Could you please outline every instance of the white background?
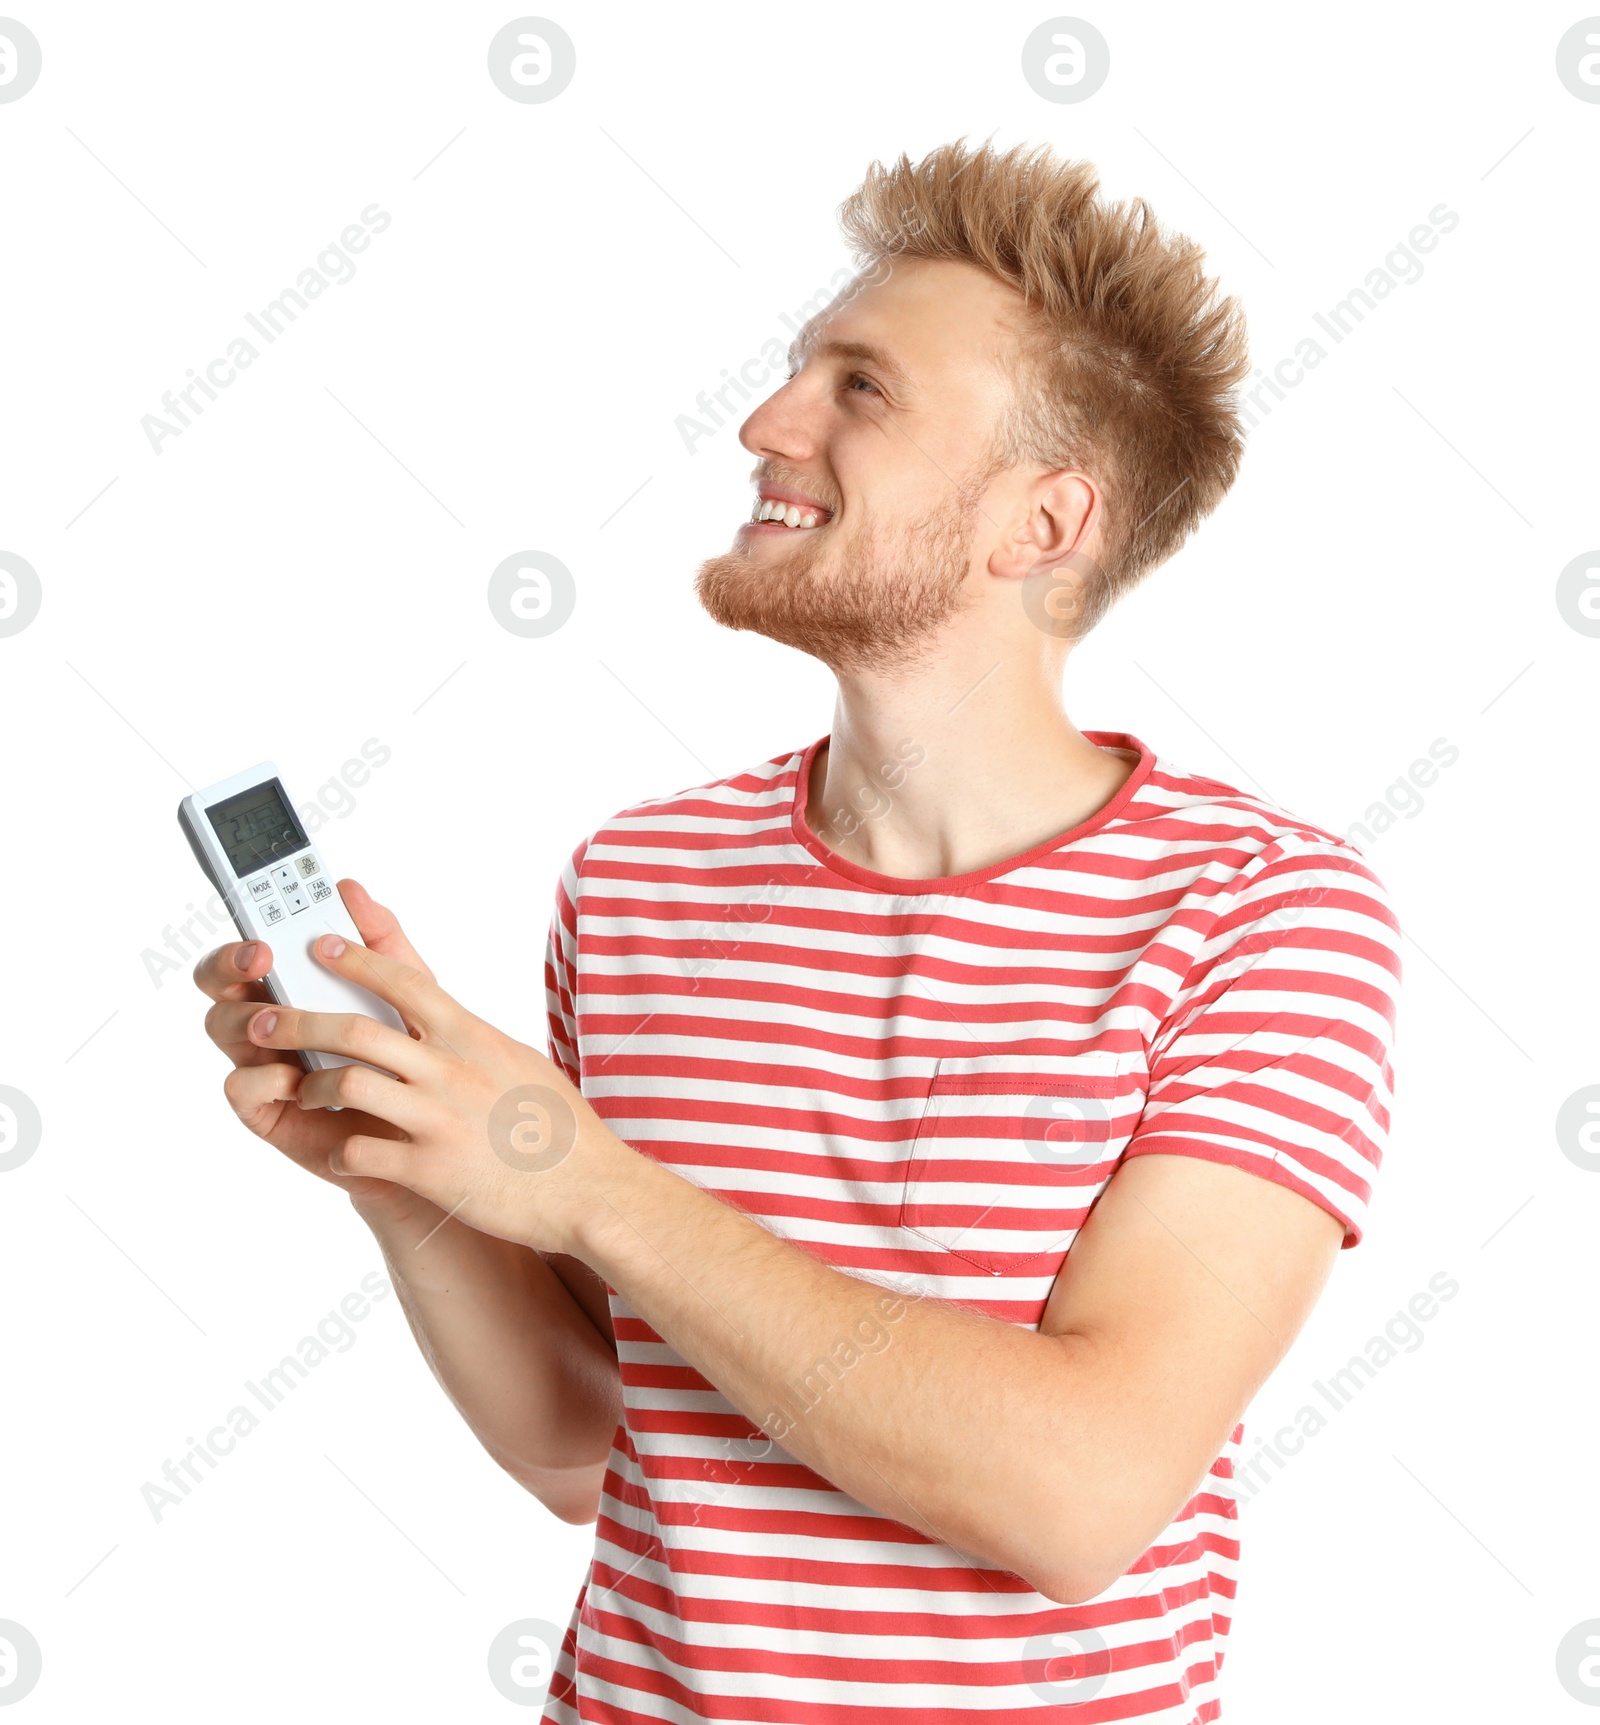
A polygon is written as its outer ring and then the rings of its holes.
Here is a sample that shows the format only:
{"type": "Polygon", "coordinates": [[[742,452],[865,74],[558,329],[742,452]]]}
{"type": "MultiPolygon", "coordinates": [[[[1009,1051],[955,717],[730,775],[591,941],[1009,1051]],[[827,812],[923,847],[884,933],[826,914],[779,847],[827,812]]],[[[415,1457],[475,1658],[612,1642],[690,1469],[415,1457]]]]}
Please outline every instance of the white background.
{"type": "Polygon", "coordinates": [[[139,1491],[381,1262],[354,1213],[235,1126],[186,969],[152,980],[147,957],[204,893],[173,816],[180,795],[272,754],[304,802],[372,737],[393,756],[318,835],[330,863],[394,905],[449,989],[489,1019],[543,1046],[540,964],[555,875],[576,841],[628,803],[734,772],[828,730],[832,682],[818,665],[700,614],[691,575],[747,512],[750,462],[730,424],[688,452],[675,425],[845,264],[833,213],[870,161],[966,136],[1053,143],[1196,239],[1248,311],[1258,363],[1278,361],[1442,201],[1460,225],[1253,433],[1241,478],[1215,517],[1100,628],[1068,667],[1068,711],[1343,833],[1442,737],[1460,756],[1368,850],[1406,931],[1394,1132],[1369,1227],[1246,1424],[1274,1430],[1440,1270],[1461,1292],[1243,1513],[1246,1559],[1224,1686],[1230,1725],[1350,1719],[1557,1720],[1586,1716],[1555,1680],[1557,1642],[1600,1610],[1594,1373],[1600,1178],[1560,1154],[1556,1109],[1599,1076],[1591,899],[1599,646],[1557,611],[1557,573],[1596,543],[1593,187],[1600,113],[1556,80],[1555,43],[1583,13],[1558,7],[1245,9],[1100,4],[1085,12],[1111,44],[1111,77],[1083,104],[1047,103],[1021,77],[1020,46],[1048,7],[556,5],[578,51],[573,84],[547,105],[510,102],[486,75],[488,41],[517,11],[487,6],[68,7],[14,0],[45,55],[39,85],[0,113],[4,330],[0,546],[34,565],[45,596],[36,622],[0,644],[5,879],[0,1077],[41,1109],[42,1148],[0,1181],[6,1406],[0,1612],[38,1636],[46,1672],[18,1718],[499,1720],[512,1711],[485,1676],[487,1644],[514,1617],[567,1620],[592,1536],[557,1522],[489,1462],[426,1372],[392,1297],[179,1507],[154,1522],[139,1491]],[[375,201],[393,222],[334,287],[157,456],[140,426],[375,201]],[[547,640],[516,639],[488,611],[489,571],[522,548],[559,556],[578,583],[573,619],[547,640]]]}

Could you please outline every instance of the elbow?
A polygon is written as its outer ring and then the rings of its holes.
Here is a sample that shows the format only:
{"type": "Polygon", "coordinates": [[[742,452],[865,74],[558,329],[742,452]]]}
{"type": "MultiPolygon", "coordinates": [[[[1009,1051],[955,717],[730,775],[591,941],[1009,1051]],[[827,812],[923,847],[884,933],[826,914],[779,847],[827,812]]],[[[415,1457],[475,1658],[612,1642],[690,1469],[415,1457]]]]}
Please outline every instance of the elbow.
{"type": "Polygon", "coordinates": [[[1014,1572],[1054,1604],[1080,1606],[1103,1595],[1141,1559],[1194,1494],[1188,1484],[1175,1489],[1167,1479],[1134,1478],[1125,1470],[1120,1478],[1084,1479],[1065,1501],[1050,1502],[1041,1514],[1037,1502],[1026,1526],[1013,1526],[1014,1540],[1027,1542],[1014,1572]]]}
{"type": "Polygon", "coordinates": [[[512,1457],[497,1454],[492,1457],[503,1471],[560,1521],[573,1526],[592,1525],[598,1518],[602,1494],[604,1467],[552,1468],[527,1465],[512,1457]]]}
{"type": "Polygon", "coordinates": [[[1027,1553],[1004,1565],[1052,1604],[1077,1606],[1094,1599],[1113,1585],[1124,1571],[1066,1541],[1055,1543],[1044,1554],[1034,1540],[1027,1553]]]}
{"type": "Polygon", "coordinates": [[[1036,1579],[1024,1577],[1045,1598],[1054,1604],[1074,1606],[1085,1604],[1107,1590],[1123,1572],[1119,1571],[1114,1574],[1070,1574],[1052,1573],[1036,1579]]]}
{"type": "Polygon", "coordinates": [[[598,1520],[599,1497],[596,1493],[592,1498],[581,1500],[545,1502],[545,1506],[556,1518],[569,1525],[576,1526],[592,1525],[598,1520]]]}
{"type": "Polygon", "coordinates": [[[1149,1545],[1127,1536],[1129,1529],[1108,1530],[1099,1538],[1079,1520],[1046,1522],[1052,1533],[1043,1552],[1038,1541],[1039,1528],[1029,1529],[1030,1547],[1022,1563],[1013,1571],[1054,1604],[1078,1606],[1095,1599],[1112,1587],[1149,1545]]]}
{"type": "Polygon", "coordinates": [[[576,1488],[568,1481],[553,1482],[546,1476],[532,1478],[513,1472],[512,1477],[540,1502],[550,1514],[567,1525],[576,1526],[592,1525],[598,1519],[601,1497],[599,1486],[576,1488]]]}

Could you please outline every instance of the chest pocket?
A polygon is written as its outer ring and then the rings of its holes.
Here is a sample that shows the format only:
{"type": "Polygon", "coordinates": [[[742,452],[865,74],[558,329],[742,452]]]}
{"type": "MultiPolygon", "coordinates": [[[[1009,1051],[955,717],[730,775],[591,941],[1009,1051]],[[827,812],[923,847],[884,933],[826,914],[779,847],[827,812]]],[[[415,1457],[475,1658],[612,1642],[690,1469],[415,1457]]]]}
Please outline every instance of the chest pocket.
{"type": "Polygon", "coordinates": [[[899,1225],[992,1275],[1038,1266],[1035,1260],[1064,1253],[1131,1137],[1146,1099],[1142,1073],[1116,1052],[1088,1051],[1069,1054],[1000,1054],[943,1058],[938,1062],[912,1148],[902,1198],[899,1225]]]}

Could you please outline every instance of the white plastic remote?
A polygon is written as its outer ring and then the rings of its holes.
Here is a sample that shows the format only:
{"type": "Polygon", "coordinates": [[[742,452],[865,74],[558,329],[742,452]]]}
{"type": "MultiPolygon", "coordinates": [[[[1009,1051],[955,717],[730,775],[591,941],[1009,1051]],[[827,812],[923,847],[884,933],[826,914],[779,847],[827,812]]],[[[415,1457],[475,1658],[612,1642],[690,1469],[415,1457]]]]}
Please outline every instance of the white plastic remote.
{"type": "MultiPolygon", "coordinates": [[[[307,836],[273,764],[268,761],[181,800],[178,819],[203,870],[228,905],[241,939],[266,941],[274,962],[264,980],[270,997],[279,1004],[324,1013],[361,1013],[399,1030],[405,1028],[397,1012],[377,996],[330,971],[311,951],[316,938],[331,932],[359,945],[362,940],[317,850],[307,836]]],[[[301,1060],[311,1072],[360,1062],[340,1054],[303,1050],[301,1060]]]]}

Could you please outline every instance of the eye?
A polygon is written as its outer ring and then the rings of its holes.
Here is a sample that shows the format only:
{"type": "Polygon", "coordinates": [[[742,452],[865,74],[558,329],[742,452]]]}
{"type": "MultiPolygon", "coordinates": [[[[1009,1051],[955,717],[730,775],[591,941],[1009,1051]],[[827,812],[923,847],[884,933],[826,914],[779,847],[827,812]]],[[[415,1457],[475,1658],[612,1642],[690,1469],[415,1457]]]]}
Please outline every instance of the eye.
{"type": "Polygon", "coordinates": [[[864,384],[870,393],[881,394],[882,393],[871,379],[863,374],[855,372],[847,381],[847,389],[853,391],[857,384],[864,384]]]}

